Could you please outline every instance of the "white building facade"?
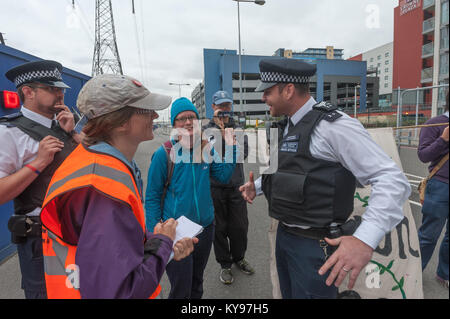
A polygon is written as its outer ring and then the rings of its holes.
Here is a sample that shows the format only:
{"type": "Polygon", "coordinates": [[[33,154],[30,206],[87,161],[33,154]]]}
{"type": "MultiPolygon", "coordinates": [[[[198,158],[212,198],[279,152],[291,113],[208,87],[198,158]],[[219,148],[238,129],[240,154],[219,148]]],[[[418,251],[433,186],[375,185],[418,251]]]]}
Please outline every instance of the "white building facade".
{"type": "Polygon", "coordinates": [[[368,76],[373,76],[377,75],[379,78],[379,90],[380,106],[383,106],[383,104],[392,101],[392,94],[393,72],[393,42],[391,42],[386,44],[363,53],[362,54],[362,61],[366,61],[368,70],[368,76]]]}

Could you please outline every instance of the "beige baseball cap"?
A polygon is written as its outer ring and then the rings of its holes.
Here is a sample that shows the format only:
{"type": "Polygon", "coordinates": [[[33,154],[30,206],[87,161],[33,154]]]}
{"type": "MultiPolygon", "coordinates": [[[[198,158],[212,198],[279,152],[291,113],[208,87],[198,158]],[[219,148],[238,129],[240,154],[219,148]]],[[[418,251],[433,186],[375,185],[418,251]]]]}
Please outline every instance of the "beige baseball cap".
{"type": "Polygon", "coordinates": [[[78,95],[77,104],[77,108],[89,119],[95,118],[118,110],[124,107],[128,106],[145,109],[156,110],[162,110],[166,108],[171,104],[172,98],[164,95],[152,93],[137,80],[131,77],[125,75],[107,74],[103,74],[90,79],[83,87],[78,95]]]}

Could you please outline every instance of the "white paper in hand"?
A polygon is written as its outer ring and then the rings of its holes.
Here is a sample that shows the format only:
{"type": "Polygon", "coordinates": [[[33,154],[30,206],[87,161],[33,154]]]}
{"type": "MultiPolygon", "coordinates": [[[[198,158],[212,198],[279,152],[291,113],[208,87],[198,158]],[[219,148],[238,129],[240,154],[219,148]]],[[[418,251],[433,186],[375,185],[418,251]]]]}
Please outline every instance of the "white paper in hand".
{"type": "MultiPolygon", "coordinates": [[[[202,232],[203,231],[203,227],[193,222],[184,216],[182,216],[177,219],[178,224],[176,230],[176,234],[175,238],[173,242],[173,246],[175,246],[176,242],[184,238],[192,238],[196,236],[202,232]]],[[[169,263],[173,258],[174,254],[172,250],[171,256],[170,254],[169,263]]]]}
{"type": "Polygon", "coordinates": [[[193,222],[184,216],[182,216],[177,219],[178,224],[176,230],[176,234],[174,242],[174,245],[179,240],[186,237],[191,238],[195,237],[203,231],[203,227],[193,222]]]}

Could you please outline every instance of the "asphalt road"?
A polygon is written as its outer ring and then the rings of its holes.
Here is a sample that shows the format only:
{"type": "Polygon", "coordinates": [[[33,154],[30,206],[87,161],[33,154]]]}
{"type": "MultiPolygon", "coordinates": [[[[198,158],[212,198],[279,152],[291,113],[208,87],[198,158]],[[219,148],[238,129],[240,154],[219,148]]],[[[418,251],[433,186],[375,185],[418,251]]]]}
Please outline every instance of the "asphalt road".
{"type": "MultiPolygon", "coordinates": [[[[248,205],[249,219],[248,248],[246,258],[256,270],[255,274],[251,276],[246,275],[241,272],[233,265],[232,271],[235,278],[234,283],[228,286],[223,285],[219,280],[220,267],[215,260],[214,252],[212,249],[204,277],[204,298],[215,299],[272,299],[272,287],[269,272],[269,242],[267,232],[269,228],[269,221],[266,200],[261,196],[256,199],[253,205],[248,205]]],[[[20,273],[16,254],[0,266],[0,299],[23,299],[24,295],[20,287],[20,273]]],[[[429,299],[449,299],[449,291],[436,283],[434,276],[437,265],[437,248],[428,267],[423,274],[423,282],[424,298],[429,299]]],[[[141,144],[135,158],[142,171],[145,185],[146,185],[147,173],[150,162],[151,155],[168,137],[157,131],[154,140],[141,144]]],[[[412,148],[400,148],[400,155],[405,173],[417,176],[426,176],[426,166],[417,161],[416,150],[412,148]]],[[[417,227],[419,227],[421,222],[420,206],[410,204],[417,227]]],[[[162,280],[163,296],[166,298],[171,287],[165,274],[162,280]]],[[[255,179],[259,174],[257,164],[245,164],[246,177],[251,169],[255,172],[255,179]]],[[[413,183],[413,191],[410,200],[418,203],[417,189],[414,185],[418,183],[413,183]]],[[[419,178],[407,175],[411,182],[419,178]]]]}

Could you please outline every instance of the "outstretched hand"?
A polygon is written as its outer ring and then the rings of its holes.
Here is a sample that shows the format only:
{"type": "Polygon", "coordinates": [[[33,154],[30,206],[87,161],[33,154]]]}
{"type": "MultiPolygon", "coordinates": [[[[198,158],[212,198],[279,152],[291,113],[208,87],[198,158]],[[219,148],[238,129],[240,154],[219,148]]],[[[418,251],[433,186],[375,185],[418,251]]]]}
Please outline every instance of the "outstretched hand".
{"type": "Polygon", "coordinates": [[[252,170],[249,174],[249,181],[240,187],[239,190],[246,201],[251,204],[253,203],[253,200],[256,196],[256,190],[254,180],[254,176],[252,170]]]}

